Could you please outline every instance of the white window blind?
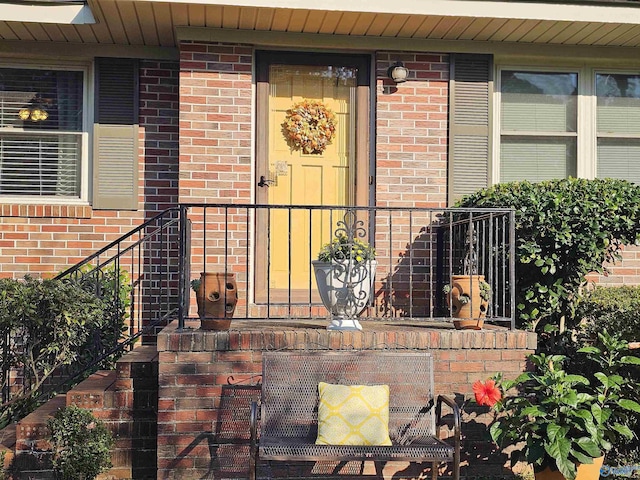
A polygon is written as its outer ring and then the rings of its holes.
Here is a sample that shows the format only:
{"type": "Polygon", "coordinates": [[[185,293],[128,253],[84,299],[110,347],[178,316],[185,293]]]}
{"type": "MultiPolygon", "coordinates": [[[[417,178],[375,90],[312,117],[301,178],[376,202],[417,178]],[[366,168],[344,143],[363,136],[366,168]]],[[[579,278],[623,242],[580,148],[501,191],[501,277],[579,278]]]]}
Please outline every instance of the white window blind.
{"type": "Polygon", "coordinates": [[[83,73],[78,71],[20,68],[0,68],[0,196],[49,196],[78,198],[80,194],[80,175],[83,116],[83,73]]]}
{"type": "Polygon", "coordinates": [[[577,167],[577,110],[578,98],[577,91],[578,75],[574,73],[544,72],[529,72],[509,70],[502,70],[501,75],[501,117],[500,182],[528,180],[533,182],[576,175],[577,167]]]}
{"type": "Polygon", "coordinates": [[[625,179],[640,185],[640,75],[618,74],[603,74],[596,74],[596,84],[597,106],[596,114],[597,134],[597,176],[603,178],[612,178],[625,179]]]}

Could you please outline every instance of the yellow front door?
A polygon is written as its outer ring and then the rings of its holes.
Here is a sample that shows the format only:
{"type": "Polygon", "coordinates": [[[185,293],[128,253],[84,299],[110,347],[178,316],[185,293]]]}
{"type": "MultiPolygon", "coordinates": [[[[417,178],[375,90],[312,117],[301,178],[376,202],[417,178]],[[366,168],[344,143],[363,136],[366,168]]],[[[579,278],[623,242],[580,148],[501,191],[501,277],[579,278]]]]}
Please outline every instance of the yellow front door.
{"type": "MultiPolygon", "coordinates": [[[[293,66],[272,65],[270,74],[269,121],[269,175],[273,182],[268,191],[270,205],[348,205],[353,203],[353,186],[352,175],[354,163],[353,139],[354,133],[352,126],[355,88],[355,78],[346,74],[342,79],[325,66],[293,66]],[[304,101],[313,108],[324,107],[333,114],[335,130],[331,141],[322,152],[304,153],[304,146],[297,146],[290,141],[282,126],[290,109],[304,101]]],[[[319,211],[293,210],[274,210],[271,217],[270,240],[271,263],[270,288],[288,288],[290,283],[295,290],[309,284],[312,253],[318,251],[322,242],[330,232],[326,223],[328,216],[319,211]],[[289,232],[294,235],[289,243],[289,232]]]]}
{"type": "MultiPolygon", "coordinates": [[[[358,160],[358,128],[368,130],[368,125],[358,125],[362,120],[362,93],[357,90],[362,82],[362,67],[339,64],[310,64],[280,63],[276,60],[265,68],[268,78],[267,94],[262,104],[267,111],[261,117],[267,124],[264,133],[263,146],[266,152],[258,166],[257,178],[264,177],[265,181],[259,189],[265,201],[271,206],[347,206],[357,204],[356,185],[356,170],[362,162],[358,160]],[[302,103],[313,108],[323,108],[334,114],[331,122],[335,128],[330,142],[315,151],[308,143],[296,144],[285,125],[292,108],[302,103]]],[[[265,283],[269,290],[309,291],[314,281],[311,264],[322,244],[330,240],[337,221],[343,219],[341,210],[293,209],[273,208],[268,219],[269,236],[263,243],[266,250],[258,253],[266,256],[265,283]]]]}

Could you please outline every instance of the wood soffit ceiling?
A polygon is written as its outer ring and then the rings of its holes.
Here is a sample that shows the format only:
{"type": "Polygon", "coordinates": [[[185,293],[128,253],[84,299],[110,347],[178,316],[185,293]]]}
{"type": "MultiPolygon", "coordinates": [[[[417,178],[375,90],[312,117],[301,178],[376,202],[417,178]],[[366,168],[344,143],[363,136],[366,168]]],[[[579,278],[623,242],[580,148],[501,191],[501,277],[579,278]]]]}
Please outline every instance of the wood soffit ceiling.
{"type": "MultiPolygon", "coordinates": [[[[118,0],[88,0],[96,24],[69,25],[50,23],[0,21],[0,39],[6,40],[121,45],[172,47],[177,45],[176,27],[188,27],[351,36],[431,40],[499,42],[557,45],[582,45],[640,47],[640,22],[636,23],[541,19],[476,17],[466,16],[463,10],[457,15],[359,12],[247,6],[228,6],[200,3],[118,0]]],[[[640,12],[640,5],[633,10],[640,12]]]]}

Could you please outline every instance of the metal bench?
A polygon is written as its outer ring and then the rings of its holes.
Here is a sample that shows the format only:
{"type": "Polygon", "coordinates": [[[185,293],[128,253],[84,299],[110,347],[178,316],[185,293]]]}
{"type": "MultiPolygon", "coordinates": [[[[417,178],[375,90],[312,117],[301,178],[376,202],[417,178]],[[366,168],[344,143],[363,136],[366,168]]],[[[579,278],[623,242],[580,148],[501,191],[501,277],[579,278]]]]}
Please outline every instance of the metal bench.
{"type": "Polygon", "coordinates": [[[369,461],[382,462],[398,460],[432,464],[432,479],[437,479],[440,462],[453,463],[453,479],[458,480],[460,471],[460,415],[458,405],[448,397],[440,395],[434,400],[433,387],[433,357],[428,353],[413,351],[370,351],[285,351],[264,353],[260,413],[256,401],[251,406],[251,443],[250,480],[256,480],[258,461],[369,461]],[[389,385],[389,432],[392,446],[315,445],[318,428],[318,385],[321,381],[333,384],[354,385],[389,385]],[[452,446],[440,439],[443,402],[453,411],[449,420],[453,427],[452,446]]]}

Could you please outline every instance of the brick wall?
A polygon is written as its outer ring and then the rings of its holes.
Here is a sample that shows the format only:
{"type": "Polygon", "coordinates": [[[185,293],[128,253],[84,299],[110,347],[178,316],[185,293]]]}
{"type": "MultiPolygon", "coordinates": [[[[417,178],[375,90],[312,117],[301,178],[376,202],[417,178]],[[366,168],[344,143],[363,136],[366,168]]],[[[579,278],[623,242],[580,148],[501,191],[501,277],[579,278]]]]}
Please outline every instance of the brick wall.
{"type": "Polygon", "coordinates": [[[140,114],[139,211],[95,211],[89,206],[35,205],[0,205],[0,277],[20,277],[28,273],[34,276],[53,276],[81,260],[167,207],[178,201],[178,64],[174,62],[143,60],[140,67],[140,114]]]}
{"type": "MultiPolygon", "coordinates": [[[[195,329],[178,332],[174,323],[159,334],[158,479],[225,478],[247,478],[249,405],[251,400],[258,398],[259,390],[254,386],[259,380],[262,351],[287,348],[310,349],[356,349],[407,348],[432,351],[435,361],[435,393],[451,395],[461,406],[472,393],[471,385],[476,379],[484,380],[497,371],[503,371],[506,377],[513,378],[525,369],[525,357],[536,348],[536,335],[526,332],[501,330],[463,331],[363,322],[364,332],[330,332],[324,329],[326,323],[309,321],[292,324],[234,320],[229,332],[207,332],[195,329]]],[[[483,473],[500,473],[506,458],[494,451],[484,437],[489,416],[485,410],[466,405],[463,416],[464,464],[463,475],[475,479],[483,473]]],[[[323,478],[356,478],[348,474],[330,475],[332,462],[317,464],[273,464],[272,473],[277,478],[303,479],[307,473],[324,473],[323,478]]],[[[384,478],[405,479],[419,477],[422,468],[403,463],[385,466],[384,478]]]]}
{"type": "Polygon", "coordinates": [[[378,52],[376,59],[376,206],[428,207],[440,208],[446,206],[447,196],[447,139],[449,56],[444,54],[378,52]],[[388,67],[400,60],[409,70],[408,82],[397,84],[387,76],[388,67]]]}
{"type": "MultiPolygon", "coordinates": [[[[252,74],[253,50],[251,46],[184,42],[180,46],[180,170],[179,193],[180,203],[250,203],[252,199],[251,181],[252,175],[252,74]]],[[[196,279],[201,271],[225,270],[225,260],[236,274],[239,291],[246,292],[247,267],[246,244],[247,212],[235,212],[230,224],[226,224],[223,212],[216,209],[191,209],[190,216],[193,222],[191,249],[191,277],[196,279]],[[206,240],[203,230],[206,215],[206,240]]]]}
{"type": "MultiPolygon", "coordinates": [[[[376,56],[376,207],[444,208],[447,201],[447,142],[449,55],[434,53],[378,52],[376,56]],[[401,60],[410,71],[407,82],[397,84],[388,77],[388,67],[401,60]]],[[[388,316],[429,316],[433,313],[432,296],[429,286],[434,279],[430,276],[429,266],[434,264],[435,236],[423,229],[436,221],[432,213],[422,212],[394,213],[393,226],[389,225],[386,218],[378,217],[375,242],[378,258],[400,259],[392,265],[378,270],[377,277],[376,314],[388,316]],[[408,244],[416,259],[408,260],[408,244]]]]}

